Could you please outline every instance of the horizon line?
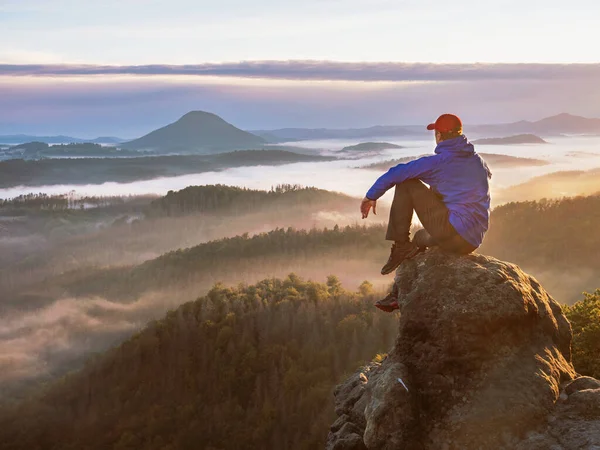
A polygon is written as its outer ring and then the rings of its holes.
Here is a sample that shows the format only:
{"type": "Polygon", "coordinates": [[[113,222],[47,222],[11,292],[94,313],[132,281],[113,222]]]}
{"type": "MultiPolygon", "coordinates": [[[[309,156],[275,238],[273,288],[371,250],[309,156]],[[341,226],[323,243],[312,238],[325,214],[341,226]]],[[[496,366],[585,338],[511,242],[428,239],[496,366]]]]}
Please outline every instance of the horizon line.
{"type": "MultiPolygon", "coordinates": [[[[355,127],[295,127],[263,128],[238,128],[249,133],[262,132],[277,131],[289,129],[304,130],[329,130],[333,131],[362,130],[381,127],[385,128],[392,127],[419,127],[423,124],[389,124],[385,125],[380,124],[371,126],[355,127]]],[[[521,119],[508,122],[474,123],[469,123],[465,125],[468,127],[475,127],[498,126],[517,124],[523,122],[530,123],[534,123],[551,118],[567,115],[589,120],[598,120],[599,118],[591,117],[587,117],[567,112],[563,112],[554,115],[546,116],[536,120],[527,120],[521,119]]],[[[40,134],[26,133],[10,133],[8,134],[0,134],[0,137],[39,137],[43,138],[58,137],[76,138],[67,134],[61,133],[40,134]]],[[[125,141],[137,139],[156,130],[153,130],[145,134],[136,138],[129,138],[125,139],[121,137],[113,135],[96,136],[92,138],[77,138],[83,141],[95,140],[104,137],[122,139],[125,141]]],[[[209,111],[191,110],[181,116],[173,122],[170,122],[166,125],[171,125],[176,122],[184,116],[192,112],[206,112],[210,113],[209,111]]],[[[224,120],[223,117],[216,115],[224,120]]]]}

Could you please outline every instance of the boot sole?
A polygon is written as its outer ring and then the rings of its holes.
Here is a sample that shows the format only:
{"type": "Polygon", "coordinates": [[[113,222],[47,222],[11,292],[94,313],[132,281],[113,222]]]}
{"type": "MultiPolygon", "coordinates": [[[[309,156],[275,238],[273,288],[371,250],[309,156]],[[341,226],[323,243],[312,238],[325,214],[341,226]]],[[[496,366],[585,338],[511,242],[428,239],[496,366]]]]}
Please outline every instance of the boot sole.
{"type": "Polygon", "coordinates": [[[395,306],[391,305],[381,305],[375,304],[375,307],[385,312],[391,313],[392,312],[399,309],[399,306],[396,304],[395,306]]]}
{"type": "Polygon", "coordinates": [[[381,275],[386,275],[391,273],[399,267],[404,261],[412,258],[418,254],[425,250],[418,247],[417,246],[414,250],[401,260],[394,267],[389,270],[384,272],[382,268],[381,275]]]}

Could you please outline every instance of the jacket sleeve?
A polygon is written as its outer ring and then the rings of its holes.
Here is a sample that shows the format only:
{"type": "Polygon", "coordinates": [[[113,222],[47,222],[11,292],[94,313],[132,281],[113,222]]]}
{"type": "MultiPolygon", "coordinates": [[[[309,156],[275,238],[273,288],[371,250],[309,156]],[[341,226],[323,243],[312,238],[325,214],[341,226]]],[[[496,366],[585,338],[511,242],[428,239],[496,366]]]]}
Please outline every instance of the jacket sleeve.
{"type": "Polygon", "coordinates": [[[420,158],[405,164],[399,164],[391,168],[383,175],[378,179],[368,191],[366,197],[371,200],[377,200],[388,190],[393,186],[410,179],[418,179],[422,177],[428,177],[436,168],[439,163],[439,155],[433,155],[420,158]]]}

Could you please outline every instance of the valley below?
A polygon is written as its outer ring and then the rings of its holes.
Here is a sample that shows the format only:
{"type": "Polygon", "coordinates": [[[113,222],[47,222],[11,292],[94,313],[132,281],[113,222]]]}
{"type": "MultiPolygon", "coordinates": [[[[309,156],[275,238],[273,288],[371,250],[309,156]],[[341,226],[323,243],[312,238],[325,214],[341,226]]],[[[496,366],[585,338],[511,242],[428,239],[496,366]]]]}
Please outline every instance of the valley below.
{"type": "MultiPolygon", "coordinates": [[[[277,396],[299,389],[310,393],[311,401],[294,396],[290,406],[328,418],[332,416],[330,408],[314,409],[337,379],[392,346],[396,315],[380,316],[371,304],[386,295],[394,279],[379,274],[389,252],[389,243],[384,238],[392,192],[381,198],[377,214],[361,221],[357,205],[370,185],[389,168],[433,152],[433,142],[411,135],[362,140],[341,138],[283,142],[271,148],[152,156],[8,159],[0,164],[0,406],[30,405],[27,399],[62,392],[56,383],[88,386],[87,371],[107,370],[100,361],[120,361],[119,351],[130,352],[141,368],[153,342],[180,342],[187,326],[194,326],[203,340],[201,357],[187,361],[213,383],[218,374],[207,367],[210,357],[222,362],[223,355],[245,354],[236,367],[247,374],[223,376],[229,383],[239,375],[253,390],[252,401],[265,402],[267,378],[277,396]],[[341,358],[334,355],[350,341],[356,349],[341,358]],[[281,336],[286,326],[292,330],[292,341],[281,336]],[[232,335],[235,328],[251,345],[232,335]],[[282,311],[300,315],[288,321],[282,311]],[[302,377],[314,381],[314,389],[308,387],[302,377]],[[263,333],[269,347],[261,347],[263,333]]],[[[493,145],[480,153],[493,172],[491,227],[478,253],[514,263],[533,276],[559,303],[571,306],[599,287],[600,261],[596,255],[600,240],[600,137],[544,137],[548,144],[493,145]]],[[[240,396],[245,409],[251,400],[230,387],[223,388],[226,395],[240,396]]],[[[108,433],[100,442],[113,444],[124,437],[108,433]]],[[[322,441],[321,428],[306,438],[311,444],[322,441]]],[[[221,429],[211,439],[216,443],[223,437],[221,429]]],[[[36,407],[24,415],[34,421],[36,407]]],[[[268,407],[255,417],[270,417],[268,407]]],[[[286,436],[277,436],[282,446],[288,443],[286,436]]],[[[172,364],[188,367],[183,360],[172,364]]],[[[184,432],[178,439],[191,439],[184,432]]]]}

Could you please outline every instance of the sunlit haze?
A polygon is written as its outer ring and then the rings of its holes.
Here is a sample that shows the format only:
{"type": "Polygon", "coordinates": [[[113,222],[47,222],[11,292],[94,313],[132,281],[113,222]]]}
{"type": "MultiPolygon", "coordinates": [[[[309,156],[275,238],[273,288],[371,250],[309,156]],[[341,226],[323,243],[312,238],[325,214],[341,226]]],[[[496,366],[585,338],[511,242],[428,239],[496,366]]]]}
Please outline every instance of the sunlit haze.
{"type": "Polygon", "coordinates": [[[108,135],[133,138],[173,121],[190,110],[209,110],[244,129],[291,127],[356,127],[383,124],[421,124],[436,116],[440,110],[455,110],[468,124],[537,119],[564,111],[590,117],[600,116],[599,59],[588,43],[600,41],[600,31],[595,22],[600,13],[600,3],[580,0],[566,4],[556,1],[443,2],[439,1],[338,0],[293,2],[228,0],[220,2],[178,0],[169,2],[136,0],[93,2],[65,0],[11,0],[0,2],[1,43],[0,48],[0,134],[69,134],[85,137],[108,135]]]}

